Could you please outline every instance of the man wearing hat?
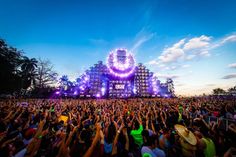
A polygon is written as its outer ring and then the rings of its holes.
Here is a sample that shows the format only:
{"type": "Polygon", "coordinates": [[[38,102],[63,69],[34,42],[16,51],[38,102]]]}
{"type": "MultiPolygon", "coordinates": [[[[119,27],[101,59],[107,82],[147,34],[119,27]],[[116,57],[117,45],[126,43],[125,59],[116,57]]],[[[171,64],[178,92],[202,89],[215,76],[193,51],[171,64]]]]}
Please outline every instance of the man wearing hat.
{"type": "Polygon", "coordinates": [[[179,141],[181,146],[182,153],[184,157],[195,157],[195,153],[196,149],[197,140],[194,134],[185,127],[181,125],[177,124],[174,126],[176,131],[180,137],[179,141]]]}

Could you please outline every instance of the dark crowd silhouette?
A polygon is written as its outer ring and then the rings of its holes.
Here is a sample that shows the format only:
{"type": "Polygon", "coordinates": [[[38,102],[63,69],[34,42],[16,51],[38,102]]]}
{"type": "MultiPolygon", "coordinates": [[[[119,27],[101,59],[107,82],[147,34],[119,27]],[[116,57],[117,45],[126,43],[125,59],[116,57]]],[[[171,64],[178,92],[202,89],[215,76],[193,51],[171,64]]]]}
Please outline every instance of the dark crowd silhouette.
{"type": "Polygon", "coordinates": [[[0,157],[91,157],[109,157],[113,156],[122,157],[207,157],[221,156],[228,157],[236,155],[236,104],[234,99],[206,98],[179,98],[167,99],[159,98],[151,99],[147,98],[121,99],[99,99],[95,100],[63,99],[22,99],[0,100],[0,157]]]}

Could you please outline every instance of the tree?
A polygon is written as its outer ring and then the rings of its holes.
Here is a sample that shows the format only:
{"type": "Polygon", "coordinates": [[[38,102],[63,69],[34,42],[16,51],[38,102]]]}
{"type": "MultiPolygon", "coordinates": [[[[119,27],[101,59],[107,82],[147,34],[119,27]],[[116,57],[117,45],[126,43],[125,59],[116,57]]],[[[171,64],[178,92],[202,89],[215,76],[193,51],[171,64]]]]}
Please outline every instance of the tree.
{"type": "Polygon", "coordinates": [[[31,59],[25,56],[24,56],[21,63],[21,70],[29,73],[35,72],[33,71],[36,69],[38,61],[34,58],[31,58],[31,59]]]}
{"type": "Polygon", "coordinates": [[[35,81],[36,72],[36,69],[38,61],[34,58],[31,58],[31,59],[25,56],[24,56],[21,62],[21,67],[22,83],[22,88],[24,89],[26,89],[33,84],[31,83],[35,81]]]}
{"type": "Polygon", "coordinates": [[[67,85],[69,80],[67,75],[63,75],[59,80],[61,80],[59,82],[61,86],[66,86],[67,85]]]}
{"type": "Polygon", "coordinates": [[[220,88],[215,88],[217,89],[213,89],[213,94],[216,95],[221,95],[226,93],[226,91],[220,88]]]}
{"type": "Polygon", "coordinates": [[[35,58],[29,58],[23,55],[23,51],[20,51],[13,47],[9,46],[8,45],[4,40],[0,39],[0,95],[3,94],[11,94],[15,93],[17,95],[22,95],[22,91],[24,93],[28,93],[28,87],[34,87],[35,90],[32,92],[36,95],[38,95],[37,91],[38,92],[46,94],[41,94],[47,96],[47,93],[49,93],[49,91],[53,91],[53,88],[51,88],[56,82],[57,74],[53,69],[53,67],[49,60],[41,60],[40,58],[38,62],[35,58]],[[45,90],[40,90],[43,88],[45,90]]]}
{"type": "Polygon", "coordinates": [[[232,94],[234,93],[235,95],[236,91],[236,86],[233,87],[228,89],[228,92],[232,94]]]}
{"type": "Polygon", "coordinates": [[[235,89],[234,88],[230,88],[226,91],[231,92],[235,91],[235,89]]]}
{"type": "Polygon", "coordinates": [[[59,81],[60,87],[61,89],[66,90],[71,89],[71,88],[73,85],[73,83],[69,80],[67,75],[63,75],[59,80],[61,81],[59,81]]]}
{"type": "Polygon", "coordinates": [[[40,89],[53,86],[57,83],[57,78],[58,74],[53,70],[53,66],[51,62],[48,60],[43,60],[39,58],[38,61],[36,71],[36,75],[34,84],[36,88],[40,88],[40,89]]]}
{"type": "Polygon", "coordinates": [[[21,84],[20,67],[20,63],[23,56],[21,51],[19,51],[15,48],[8,46],[4,40],[0,39],[0,81],[0,94],[10,94],[21,89],[21,84]]]}

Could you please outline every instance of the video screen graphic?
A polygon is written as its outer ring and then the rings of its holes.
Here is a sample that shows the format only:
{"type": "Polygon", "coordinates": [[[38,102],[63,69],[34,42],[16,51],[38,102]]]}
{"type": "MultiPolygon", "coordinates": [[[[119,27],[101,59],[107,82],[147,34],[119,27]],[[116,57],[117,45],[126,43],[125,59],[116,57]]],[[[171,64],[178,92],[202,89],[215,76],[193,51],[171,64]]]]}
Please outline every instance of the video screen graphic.
{"type": "Polygon", "coordinates": [[[120,89],[125,89],[125,84],[115,84],[115,89],[119,90],[120,89]]]}

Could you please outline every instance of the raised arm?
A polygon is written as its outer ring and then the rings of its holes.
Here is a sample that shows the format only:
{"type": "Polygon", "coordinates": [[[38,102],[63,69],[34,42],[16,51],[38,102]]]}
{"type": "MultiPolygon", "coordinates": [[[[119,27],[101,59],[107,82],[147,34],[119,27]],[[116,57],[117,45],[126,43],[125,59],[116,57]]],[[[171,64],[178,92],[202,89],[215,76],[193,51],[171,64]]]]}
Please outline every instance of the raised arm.
{"type": "Polygon", "coordinates": [[[87,151],[86,152],[84,156],[85,157],[90,157],[94,151],[96,145],[100,138],[100,134],[101,126],[98,122],[96,125],[97,130],[96,128],[96,134],[91,145],[87,151]]]}
{"type": "Polygon", "coordinates": [[[37,131],[33,139],[29,144],[27,147],[27,151],[25,157],[29,157],[34,156],[37,152],[40,146],[42,137],[42,133],[43,127],[46,121],[45,118],[42,122],[41,120],[40,123],[39,123],[37,131]]]}
{"type": "Polygon", "coordinates": [[[125,150],[128,151],[129,151],[129,138],[127,132],[127,128],[123,128],[122,130],[123,134],[125,137],[126,141],[125,146],[125,150]]]}
{"type": "Polygon", "coordinates": [[[117,132],[113,143],[112,150],[112,156],[117,154],[117,144],[119,135],[124,126],[123,122],[122,124],[117,132]]]}

